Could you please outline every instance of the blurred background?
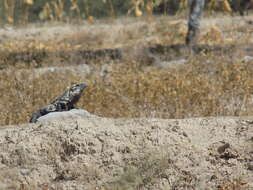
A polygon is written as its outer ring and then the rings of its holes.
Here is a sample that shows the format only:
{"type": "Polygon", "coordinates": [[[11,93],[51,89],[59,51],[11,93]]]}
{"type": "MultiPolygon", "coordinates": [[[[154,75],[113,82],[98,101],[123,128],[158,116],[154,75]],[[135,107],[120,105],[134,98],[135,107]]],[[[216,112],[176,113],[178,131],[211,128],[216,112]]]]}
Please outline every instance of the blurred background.
{"type": "MultiPolygon", "coordinates": [[[[128,15],[137,16],[157,14],[172,15],[178,14],[187,8],[188,0],[0,0],[0,18],[2,24],[10,24],[21,25],[34,22],[56,21],[61,22],[78,22],[86,20],[91,23],[98,18],[113,18],[128,15]]],[[[240,2],[243,0],[206,0],[206,7],[209,11],[209,13],[213,11],[221,11],[231,15],[234,12],[240,12],[240,2]]],[[[249,9],[251,5],[246,8],[249,9]]]]}
{"type": "Polygon", "coordinates": [[[201,30],[196,49],[196,55],[192,55],[184,45],[187,28],[188,0],[0,0],[0,125],[20,124],[29,121],[31,114],[39,108],[48,104],[62,93],[66,88],[74,83],[87,82],[89,86],[76,106],[99,116],[115,118],[136,118],[140,117],[165,118],[180,118],[218,116],[249,116],[253,114],[253,17],[251,13],[252,3],[245,5],[246,0],[206,0],[205,14],[201,21],[201,30]]]}

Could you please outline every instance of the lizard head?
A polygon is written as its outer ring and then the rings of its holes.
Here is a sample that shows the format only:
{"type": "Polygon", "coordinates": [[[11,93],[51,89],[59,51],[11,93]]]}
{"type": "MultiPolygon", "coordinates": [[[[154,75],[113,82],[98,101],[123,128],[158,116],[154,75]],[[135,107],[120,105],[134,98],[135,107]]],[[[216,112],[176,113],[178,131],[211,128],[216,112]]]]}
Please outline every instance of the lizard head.
{"type": "Polygon", "coordinates": [[[76,84],[70,87],[68,91],[69,92],[68,96],[70,101],[72,104],[72,105],[76,103],[77,103],[77,102],[80,98],[83,91],[88,85],[85,83],[78,83],[80,84],[76,84]]]}

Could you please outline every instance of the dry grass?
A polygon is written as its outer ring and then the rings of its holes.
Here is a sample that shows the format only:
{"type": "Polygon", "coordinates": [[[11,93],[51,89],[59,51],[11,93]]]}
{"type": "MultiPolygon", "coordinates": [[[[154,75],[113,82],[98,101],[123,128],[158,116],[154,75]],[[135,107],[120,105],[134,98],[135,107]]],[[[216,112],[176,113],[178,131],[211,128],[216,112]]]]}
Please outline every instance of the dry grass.
{"type": "Polygon", "coordinates": [[[124,168],[124,172],[122,173],[118,179],[105,185],[101,190],[128,190],[141,189],[147,187],[151,187],[155,184],[159,182],[159,179],[166,176],[166,170],[173,167],[170,163],[169,159],[167,154],[163,154],[160,152],[151,152],[144,154],[142,157],[132,161],[132,162],[128,164],[126,168],[124,168]]]}
{"type": "Polygon", "coordinates": [[[236,180],[224,182],[220,185],[218,186],[218,190],[242,190],[246,189],[244,185],[248,183],[240,179],[234,179],[236,180]]]}
{"type": "MultiPolygon", "coordinates": [[[[164,189],[196,189],[196,184],[198,184],[198,177],[193,174],[193,173],[180,169],[174,161],[170,157],[169,153],[163,150],[158,150],[154,151],[147,152],[142,155],[138,155],[138,158],[133,158],[128,161],[127,165],[121,175],[113,181],[105,184],[100,190],[124,190],[147,189],[151,189],[155,187],[160,189],[162,188],[158,186],[162,184],[164,189]],[[167,184],[163,180],[167,180],[171,182],[167,184]],[[175,178],[171,178],[172,175],[175,178]]],[[[221,179],[219,183],[221,184],[217,185],[217,190],[243,190],[248,188],[246,186],[247,182],[239,178],[238,179],[228,180],[221,179]]]]}
{"type": "Polygon", "coordinates": [[[153,67],[143,71],[143,63],[127,62],[112,65],[112,68],[105,77],[99,77],[100,65],[97,66],[97,71],[86,77],[82,77],[76,76],[70,73],[64,75],[52,73],[45,73],[33,79],[25,72],[19,75],[15,75],[15,70],[4,72],[0,75],[1,108],[0,121],[1,125],[21,123],[26,122],[33,111],[55,99],[69,85],[76,82],[85,81],[89,84],[89,87],[81,99],[79,103],[78,107],[86,109],[93,113],[106,117],[148,117],[179,118],[190,117],[231,115],[235,116],[242,115],[252,115],[253,111],[252,105],[253,75],[252,63],[236,62],[225,62],[222,58],[209,55],[201,55],[191,59],[191,61],[184,66],[173,69],[165,69],[161,70],[153,67]],[[208,63],[207,59],[211,59],[212,63],[208,63]]]}
{"type": "MultiPolygon", "coordinates": [[[[21,61],[27,70],[19,71],[20,64],[13,65],[9,54],[14,52],[18,53],[24,51],[32,54],[36,51],[42,51],[62,50],[67,51],[74,48],[81,49],[88,47],[86,43],[95,49],[106,47],[115,47],[122,46],[142,48],[140,46],[158,43],[163,44],[173,44],[182,43],[184,39],[184,22],[168,22],[163,17],[150,24],[143,20],[133,24],[124,19],[123,24],[105,24],[97,27],[93,26],[82,32],[78,31],[77,35],[64,37],[54,43],[51,38],[43,44],[38,37],[32,42],[25,43],[25,40],[14,44],[15,38],[10,38],[1,44],[1,65],[9,69],[1,71],[0,80],[0,125],[16,124],[27,122],[33,111],[49,103],[53,100],[72,83],[83,81],[88,83],[89,87],[79,102],[78,107],[86,109],[92,113],[106,117],[150,117],[175,118],[230,115],[230,116],[249,115],[253,113],[252,101],[253,83],[252,74],[253,76],[252,62],[240,62],[247,53],[238,48],[238,51],[225,54],[218,54],[214,52],[200,54],[189,58],[187,64],[173,68],[161,69],[154,66],[149,66],[145,59],[140,59],[132,54],[128,54],[125,59],[119,61],[105,60],[95,60],[87,62],[93,69],[91,74],[83,76],[67,73],[63,74],[55,72],[45,73],[39,76],[33,77],[33,67],[56,65],[60,66],[69,64],[68,60],[60,60],[54,53],[46,59],[39,63],[32,61],[21,61]],[[102,77],[100,74],[106,65],[108,74],[102,77]]],[[[246,38],[251,38],[248,26],[232,27],[234,32],[229,31],[227,26],[221,29],[211,28],[204,32],[201,38],[201,43],[226,45],[227,44],[246,44],[246,38]],[[238,36],[243,33],[247,33],[246,37],[238,36]],[[218,44],[217,38],[222,38],[218,44]]],[[[79,64],[78,60],[75,64],[79,64]]]]}

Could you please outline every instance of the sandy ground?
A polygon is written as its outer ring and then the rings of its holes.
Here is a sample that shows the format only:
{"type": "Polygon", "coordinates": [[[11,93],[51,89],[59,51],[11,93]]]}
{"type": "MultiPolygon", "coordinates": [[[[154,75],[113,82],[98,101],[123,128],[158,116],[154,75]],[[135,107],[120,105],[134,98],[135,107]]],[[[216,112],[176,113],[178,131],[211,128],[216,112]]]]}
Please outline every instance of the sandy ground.
{"type": "Polygon", "coordinates": [[[0,131],[0,189],[66,189],[70,190],[79,189],[174,189],[221,189],[227,187],[231,189],[253,189],[253,117],[241,118],[219,117],[221,118],[200,118],[177,120],[147,119],[122,119],[94,118],[62,120],[35,124],[26,124],[18,126],[1,126],[0,131]]]}

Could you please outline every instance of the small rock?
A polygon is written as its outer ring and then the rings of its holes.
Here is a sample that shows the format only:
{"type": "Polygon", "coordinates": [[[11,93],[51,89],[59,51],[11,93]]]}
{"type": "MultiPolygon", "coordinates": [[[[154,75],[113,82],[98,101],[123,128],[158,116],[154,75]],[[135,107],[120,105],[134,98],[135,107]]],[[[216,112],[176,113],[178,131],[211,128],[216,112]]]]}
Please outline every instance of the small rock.
{"type": "Polygon", "coordinates": [[[188,137],[187,133],[185,132],[181,133],[184,135],[182,136],[188,137]]]}
{"type": "Polygon", "coordinates": [[[225,143],[225,144],[219,147],[218,147],[217,151],[221,154],[225,152],[226,149],[230,147],[229,143],[225,143]]]}
{"type": "Polygon", "coordinates": [[[38,122],[45,122],[54,120],[58,120],[71,119],[86,118],[90,118],[99,117],[97,116],[92,114],[85,110],[81,109],[71,109],[73,110],[58,112],[53,112],[45,115],[39,118],[38,117],[38,122]]]}
{"type": "Polygon", "coordinates": [[[183,65],[188,61],[185,59],[178,59],[180,60],[165,61],[158,63],[157,64],[158,67],[161,68],[175,68],[179,66],[183,65]]]}
{"type": "Polygon", "coordinates": [[[28,175],[32,172],[31,171],[30,169],[21,169],[20,172],[20,174],[24,175],[28,175]]]}
{"type": "Polygon", "coordinates": [[[249,170],[253,171],[253,161],[252,161],[247,164],[248,170],[249,170]]]}
{"type": "Polygon", "coordinates": [[[243,59],[244,62],[248,62],[253,61],[253,56],[245,56],[243,59]]]}

